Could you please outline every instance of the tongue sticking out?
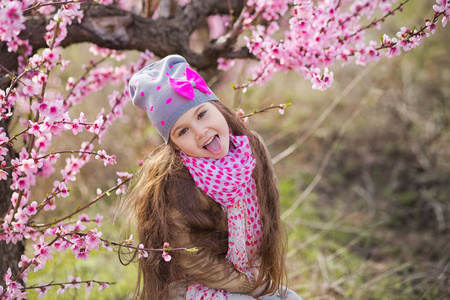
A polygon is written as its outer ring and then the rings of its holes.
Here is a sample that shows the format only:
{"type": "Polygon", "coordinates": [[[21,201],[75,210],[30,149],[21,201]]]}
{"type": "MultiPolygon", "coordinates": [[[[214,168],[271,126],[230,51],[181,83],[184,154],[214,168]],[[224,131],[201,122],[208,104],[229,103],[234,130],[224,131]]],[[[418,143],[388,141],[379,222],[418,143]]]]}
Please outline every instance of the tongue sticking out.
{"type": "Polygon", "coordinates": [[[221,141],[219,137],[216,135],[213,139],[209,144],[205,146],[207,150],[211,152],[213,154],[220,154],[218,153],[222,152],[223,146],[221,141]]]}

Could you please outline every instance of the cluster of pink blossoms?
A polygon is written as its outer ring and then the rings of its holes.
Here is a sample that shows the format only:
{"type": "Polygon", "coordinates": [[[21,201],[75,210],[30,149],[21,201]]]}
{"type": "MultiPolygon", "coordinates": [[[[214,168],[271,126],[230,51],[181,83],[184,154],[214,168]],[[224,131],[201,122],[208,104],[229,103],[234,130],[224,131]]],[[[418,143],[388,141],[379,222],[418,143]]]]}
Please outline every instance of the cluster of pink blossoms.
{"type": "MultiPolygon", "coordinates": [[[[19,281],[27,282],[30,266],[35,273],[46,267],[46,262],[53,259],[52,253],[67,250],[71,250],[76,259],[87,260],[91,251],[98,250],[100,245],[111,252],[111,243],[100,239],[101,233],[97,229],[103,217],[99,215],[91,220],[87,214],[82,213],[76,223],[72,225],[71,220],[80,210],[59,219],[57,223],[53,222],[36,225],[33,221],[36,215],[43,214],[48,210],[54,210],[62,198],[70,197],[70,183],[76,180],[81,168],[89,162],[92,155],[106,166],[116,164],[116,156],[107,154],[104,150],[95,149],[94,141],[101,142],[110,125],[123,116],[123,108],[130,100],[127,87],[120,91],[115,91],[108,96],[110,107],[100,109],[95,119],[90,122],[83,112],[76,117],[70,115],[71,108],[83,102],[88,95],[103,88],[107,84],[121,84],[128,81],[132,74],[147,64],[154,56],[146,50],[137,62],[129,66],[125,65],[118,67],[108,65],[107,59],[121,60],[125,57],[121,52],[92,46],[90,50],[93,55],[98,57],[98,61],[90,60],[88,64],[81,66],[85,73],[79,78],[69,77],[66,84],[66,93],[62,94],[58,88],[59,83],[52,81],[52,70],[59,67],[62,73],[70,62],[62,58],[63,51],[59,45],[67,35],[67,27],[74,22],[81,22],[83,14],[79,3],[71,3],[56,7],[52,5],[41,6],[38,10],[41,14],[54,16],[47,25],[45,37],[48,47],[38,54],[31,55],[32,51],[27,41],[21,41],[17,34],[24,29],[24,11],[37,3],[33,1],[4,0],[0,2],[0,39],[7,42],[9,51],[21,53],[18,72],[12,79],[12,85],[4,90],[0,90],[0,105],[1,119],[6,120],[15,115],[21,128],[8,136],[4,129],[0,127],[0,180],[10,180],[12,195],[10,208],[5,217],[0,220],[0,240],[14,244],[25,239],[33,241],[34,256],[30,258],[23,256],[19,264],[20,272],[14,275],[10,268],[3,277],[7,288],[0,287],[0,299],[22,299],[27,297],[28,291],[19,281]],[[51,150],[54,138],[66,138],[71,134],[76,135],[84,130],[93,135],[88,141],[81,143],[79,150],[51,150]],[[33,188],[36,184],[37,177],[55,177],[53,187],[45,199],[33,199],[33,188]],[[67,155],[65,165],[57,176],[54,165],[60,157],[67,155]],[[8,158],[9,148],[24,144],[16,158],[8,158]],[[95,226],[86,232],[86,226],[94,221],[95,226]]],[[[117,194],[126,192],[124,183],[133,175],[122,171],[119,175],[116,190],[117,194]]],[[[58,295],[62,293],[68,288],[80,288],[79,279],[69,278],[69,283],[59,285],[58,295]]],[[[42,283],[36,289],[41,298],[53,284],[42,283]]],[[[103,282],[86,281],[86,289],[90,289],[93,283],[97,283],[100,290],[109,286],[103,282]]],[[[102,4],[111,4],[111,0],[103,0],[102,4]]],[[[48,0],[40,2],[44,4],[53,2],[48,0]]],[[[100,198],[108,193],[101,193],[100,198]]],[[[128,2],[122,1],[125,7],[128,2]]]]}
{"type": "MultiPolygon", "coordinates": [[[[275,74],[279,72],[296,71],[306,79],[311,81],[313,89],[324,90],[330,87],[333,81],[333,73],[327,69],[337,61],[341,61],[344,65],[353,59],[357,65],[365,65],[372,61],[377,61],[383,56],[389,58],[399,55],[402,51],[408,51],[418,46],[424,38],[435,32],[438,18],[442,16],[442,26],[445,26],[450,14],[450,0],[436,0],[437,4],[433,6],[434,14],[421,28],[412,30],[402,26],[396,37],[383,36],[381,43],[374,41],[365,42],[365,31],[373,27],[379,29],[385,18],[402,10],[402,3],[395,7],[396,0],[361,0],[351,1],[333,0],[327,1],[293,0],[250,0],[246,4],[253,9],[245,11],[244,28],[251,30],[251,37],[244,36],[248,50],[260,60],[254,71],[254,77],[246,86],[265,83],[275,74]],[[279,25],[280,21],[288,22],[289,26],[288,30],[281,32],[279,25]],[[266,21],[266,25],[252,25],[260,17],[266,21]],[[375,15],[380,15],[378,19],[373,20],[375,15]]],[[[221,68],[226,68],[229,63],[222,59],[218,62],[221,68]]]]}

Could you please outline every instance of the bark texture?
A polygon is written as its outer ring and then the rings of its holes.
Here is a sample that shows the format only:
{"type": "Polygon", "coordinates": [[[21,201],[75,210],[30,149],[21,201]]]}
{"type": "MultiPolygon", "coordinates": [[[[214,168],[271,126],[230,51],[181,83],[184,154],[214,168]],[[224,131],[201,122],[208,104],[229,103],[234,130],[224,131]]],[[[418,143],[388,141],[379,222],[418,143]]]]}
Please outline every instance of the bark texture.
{"type": "MultiPolygon", "coordinates": [[[[15,275],[19,271],[18,263],[22,254],[24,253],[24,242],[18,242],[17,244],[9,243],[8,244],[4,241],[0,241],[0,285],[5,286],[3,276],[7,271],[9,267],[15,275]]],[[[0,218],[3,218],[6,214],[11,203],[10,201],[12,194],[12,190],[9,188],[11,184],[10,175],[7,180],[0,180],[0,218]]],[[[9,161],[16,157],[16,153],[10,148],[6,157],[6,160],[9,161]]],[[[5,120],[0,121],[0,126],[6,129],[8,124],[5,120]]]]}

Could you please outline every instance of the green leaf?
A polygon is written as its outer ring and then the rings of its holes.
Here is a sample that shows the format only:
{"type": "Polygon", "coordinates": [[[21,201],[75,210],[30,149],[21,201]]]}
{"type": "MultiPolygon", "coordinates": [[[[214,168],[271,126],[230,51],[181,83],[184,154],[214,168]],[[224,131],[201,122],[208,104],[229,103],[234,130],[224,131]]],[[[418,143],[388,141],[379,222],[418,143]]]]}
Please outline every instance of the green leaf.
{"type": "Polygon", "coordinates": [[[198,250],[198,248],[196,247],[192,247],[194,248],[185,249],[187,252],[192,253],[199,251],[198,250]]]}

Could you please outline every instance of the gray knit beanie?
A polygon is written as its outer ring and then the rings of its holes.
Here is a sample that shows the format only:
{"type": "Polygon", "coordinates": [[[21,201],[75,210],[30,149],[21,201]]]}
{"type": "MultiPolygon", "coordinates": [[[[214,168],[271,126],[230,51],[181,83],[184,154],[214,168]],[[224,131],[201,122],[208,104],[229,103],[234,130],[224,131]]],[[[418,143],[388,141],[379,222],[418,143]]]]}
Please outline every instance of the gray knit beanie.
{"type": "Polygon", "coordinates": [[[212,91],[207,87],[205,82],[197,73],[190,69],[188,63],[182,56],[176,55],[170,55],[160,60],[145,67],[133,75],[129,83],[130,94],[134,105],[146,111],[149,118],[153,125],[164,139],[167,145],[170,137],[170,131],[175,122],[187,111],[201,103],[213,100],[219,101],[212,91]]]}

